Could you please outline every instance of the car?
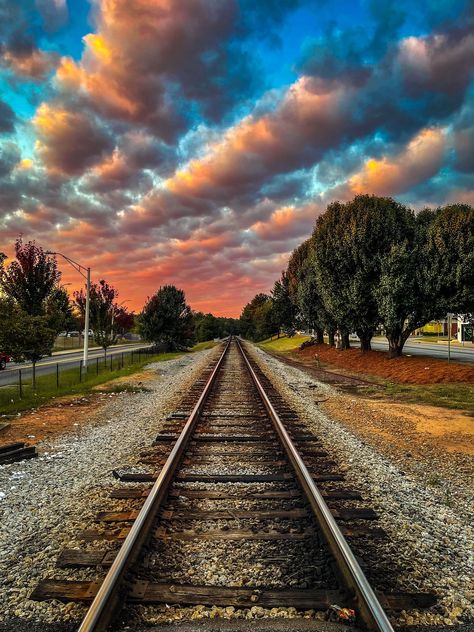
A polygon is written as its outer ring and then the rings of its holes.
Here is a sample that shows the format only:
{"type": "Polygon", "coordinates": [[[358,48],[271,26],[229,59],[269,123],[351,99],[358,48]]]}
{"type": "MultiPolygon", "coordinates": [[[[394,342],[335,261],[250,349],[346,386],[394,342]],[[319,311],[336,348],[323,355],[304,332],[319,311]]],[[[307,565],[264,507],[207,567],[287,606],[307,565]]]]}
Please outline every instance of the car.
{"type": "Polygon", "coordinates": [[[6,368],[7,363],[11,361],[11,357],[8,355],[2,352],[0,352],[0,370],[2,370],[6,368]]]}

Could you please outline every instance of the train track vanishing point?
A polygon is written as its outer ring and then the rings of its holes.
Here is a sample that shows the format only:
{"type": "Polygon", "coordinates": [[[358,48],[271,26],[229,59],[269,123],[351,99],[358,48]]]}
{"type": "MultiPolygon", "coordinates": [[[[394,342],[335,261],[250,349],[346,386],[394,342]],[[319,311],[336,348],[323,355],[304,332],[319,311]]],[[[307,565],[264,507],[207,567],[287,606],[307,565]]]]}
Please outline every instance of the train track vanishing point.
{"type": "Polygon", "coordinates": [[[431,595],[375,595],[346,539],[381,533],[366,526],[376,516],[371,509],[340,505],[343,501],[362,500],[358,492],[344,488],[343,475],[337,472],[316,437],[307,433],[294,413],[247,354],[239,340],[229,338],[219,359],[211,364],[182,402],[183,409],[170,416],[164,430],[157,437],[152,447],[141,454],[141,462],[151,464],[152,472],[115,473],[127,486],[112,490],[111,498],[128,499],[134,509],[123,512],[102,511],[97,517],[103,529],[86,531],[82,536],[88,541],[108,541],[109,549],[68,549],[62,552],[57,563],[62,567],[95,567],[105,577],[89,581],[42,580],[30,597],[37,600],[52,599],[92,602],[79,628],[79,632],[103,632],[131,604],[167,604],[249,607],[290,607],[328,611],[337,603],[348,617],[353,610],[359,627],[381,632],[393,632],[381,601],[386,609],[403,609],[415,605],[422,607],[432,604],[431,595]],[[188,558],[190,542],[201,549],[194,563],[192,582],[169,564],[169,557],[188,558]],[[248,561],[263,560],[265,570],[253,581],[244,576],[245,570],[230,558],[235,550],[248,561]],[[216,541],[223,546],[220,574],[207,581],[199,559],[218,556],[216,541]],[[107,532],[110,523],[117,528],[107,532]]]}

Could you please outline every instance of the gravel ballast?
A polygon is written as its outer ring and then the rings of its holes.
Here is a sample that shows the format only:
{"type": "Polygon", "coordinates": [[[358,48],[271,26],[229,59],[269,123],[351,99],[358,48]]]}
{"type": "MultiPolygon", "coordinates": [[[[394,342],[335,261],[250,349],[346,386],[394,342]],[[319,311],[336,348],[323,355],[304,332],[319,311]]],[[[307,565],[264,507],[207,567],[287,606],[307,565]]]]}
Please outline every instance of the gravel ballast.
{"type": "MultiPolygon", "coordinates": [[[[424,486],[416,476],[406,473],[400,461],[394,462],[366,442],[362,441],[345,427],[322,412],[315,400],[325,393],[338,396],[333,387],[318,382],[302,370],[288,366],[259,348],[246,346],[273,383],[299,414],[301,420],[306,422],[308,429],[320,438],[322,444],[345,472],[348,486],[357,488],[380,516],[378,525],[387,532],[389,538],[376,544],[377,563],[386,568],[397,567],[397,590],[412,592],[435,592],[439,598],[439,603],[427,612],[419,611],[402,612],[396,623],[400,625],[449,625],[474,622],[473,591],[473,529],[463,509],[448,505],[439,494],[424,486]]],[[[363,549],[360,554],[363,559],[363,549]]]]}
{"type": "MultiPolygon", "coordinates": [[[[58,602],[35,602],[27,598],[40,579],[67,576],[69,571],[59,571],[55,566],[57,557],[62,549],[70,546],[78,532],[91,527],[95,514],[104,508],[104,501],[111,486],[120,485],[111,475],[112,470],[135,460],[140,448],[149,446],[162,426],[166,416],[175,409],[179,401],[218,350],[214,349],[184,355],[176,359],[150,365],[156,376],[146,384],[148,392],[114,394],[106,404],[92,412],[88,423],[78,429],[71,424],[71,430],[56,439],[39,443],[40,458],[0,467],[0,507],[2,528],[0,538],[0,622],[15,617],[47,622],[66,621],[77,618],[84,612],[84,607],[78,604],[62,604],[58,602]]],[[[75,571],[74,578],[79,579],[79,574],[75,571]]]]}

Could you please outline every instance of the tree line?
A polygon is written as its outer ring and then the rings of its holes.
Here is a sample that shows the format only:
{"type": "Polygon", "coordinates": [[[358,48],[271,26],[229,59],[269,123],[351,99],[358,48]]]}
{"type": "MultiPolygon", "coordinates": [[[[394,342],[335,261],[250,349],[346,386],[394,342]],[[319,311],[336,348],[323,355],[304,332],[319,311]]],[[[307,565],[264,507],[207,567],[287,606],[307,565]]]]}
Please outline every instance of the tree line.
{"type": "MultiPolygon", "coordinates": [[[[9,355],[17,362],[28,361],[33,364],[33,383],[36,378],[35,365],[43,357],[51,355],[57,337],[60,332],[83,331],[84,327],[86,304],[86,289],[82,288],[70,297],[65,287],[61,283],[61,273],[58,269],[56,258],[46,252],[33,241],[24,243],[21,238],[15,241],[15,259],[7,265],[7,256],[0,252],[0,351],[9,355]]],[[[132,329],[162,352],[189,348],[194,342],[220,338],[239,332],[240,322],[236,319],[217,317],[209,313],[193,312],[187,303],[184,292],[172,285],[161,287],[146,303],[140,314],[135,314],[118,302],[118,290],[102,279],[90,286],[90,325],[95,342],[106,352],[119,338],[132,329]]]]}
{"type": "Polygon", "coordinates": [[[443,318],[447,313],[474,314],[474,208],[464,204],[455,204],[435,209],[424,209],[417,213],[391,198],[358,194],[352,201],[331,203],[317,220],[312,235],[293,251],[286,268],[270,294],[258,294],[244,308],[240,317],[242,334],[252,340],[261,340],[282,330],[289,333],[300,327],[314,329],[316,342],[322,343],[326,333],[331,346],[339,333],[342,349],[350,347],[349,336],[353,331],[358,335],[362,351],[370,351],[372,338],[377,330],[383,330],[389,342],[389,357],[399,356],[409,335],[432,320],[443,318]]]}

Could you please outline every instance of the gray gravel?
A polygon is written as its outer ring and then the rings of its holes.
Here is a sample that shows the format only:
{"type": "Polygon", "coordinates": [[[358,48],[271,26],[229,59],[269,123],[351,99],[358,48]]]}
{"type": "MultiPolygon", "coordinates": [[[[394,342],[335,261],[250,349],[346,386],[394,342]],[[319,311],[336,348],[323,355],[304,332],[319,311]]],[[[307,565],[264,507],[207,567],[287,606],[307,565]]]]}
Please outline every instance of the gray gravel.
{"type": "Polygon", "coordinates": [[[308,388],[309,383],[316,385],[320,394],[326,392],[337,395],[333,387],[317,382],[302,370],[288,366],[258,348],[247,346],[259,364],[306,422],[308,428],[318,436],[326,449],[346,471],[347,485],[359,490],[381,517],[377,524],[389,534],[388,542],[381,541],[377,546],[378,562],[385,568],[400,566],[398,590],[436,592],[440,603],[428,612],[402,612],[396,623],[400,625],[441,624],[449,625],[474,621],[473,591],[474,563],[474,534],[472,526],[463,512],[442,502],[432,490],[424,487],[421,481],[402,470],[403,463],[390,461],[371,446],[361,441],[341,424],[325,415],[314,401],[314,390],[308,388]]]}
{"type": "MultiPolygon", "coordinates": [[[[134,459],[142,446],[148,446],[162,427],[165,418],[172,410],[216,350],[184,355],[174,360],[150,365],[157,377],[146,384],[151,392],[123,393],[115,396],[102,407],[91,413],[90,423],[52,440],[39,443],[38,448],[47,455],[36,459],[0,467],[0,507],[2,527],[0,538],[0,622],[15,617],[47,622],[68,621],[76,618],[84,612],[84,607],[78,604],[61,604],[57,602],[35,602],[28,599],[30,592],[41,579],[67,577],[79,579],[97,575],[97,570],[61,571],[55,567],[56,559],[62,548],[71,547],[76,533],[93,525],[93,518],[97,511],[103,510],[107,503],[112,509],[114,501],[107,500],[109,488],[113,485],[124,485],[112,479],[111,470],[134,459]]],[[[104,549],[107,544],[103,542],[98,545],[104,549]]],[[[89,549],[95,543],[87,543],[89,549]]]]}

